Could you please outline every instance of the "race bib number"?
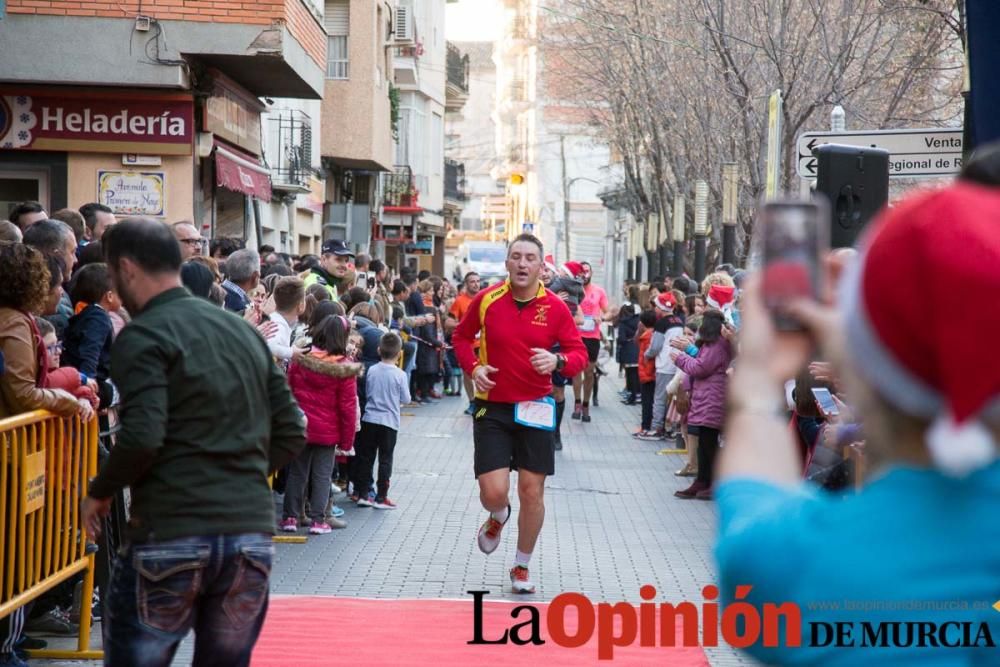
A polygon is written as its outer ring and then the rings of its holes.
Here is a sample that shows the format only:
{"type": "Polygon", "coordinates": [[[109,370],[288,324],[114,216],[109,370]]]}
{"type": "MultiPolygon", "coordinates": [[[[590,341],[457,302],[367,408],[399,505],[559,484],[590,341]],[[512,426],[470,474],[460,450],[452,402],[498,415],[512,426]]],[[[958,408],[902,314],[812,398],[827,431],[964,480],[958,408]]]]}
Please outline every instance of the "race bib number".
{"type": "Polygon", "coordinates": [[[596,328],[596,319],[591,316],[585,316],[583,324],[581,324],[579,328],[581,331],[588,332],[594,331],[596,328]]]}
{"type": "Polygon", "coordinates": [[[549,431],[554,431],[556,426],[556,408],[554,398],[546,397],[535,401],[523,401],[515,404],[514,415],[514,421],[519,424],[533,428],[549,431]]]}

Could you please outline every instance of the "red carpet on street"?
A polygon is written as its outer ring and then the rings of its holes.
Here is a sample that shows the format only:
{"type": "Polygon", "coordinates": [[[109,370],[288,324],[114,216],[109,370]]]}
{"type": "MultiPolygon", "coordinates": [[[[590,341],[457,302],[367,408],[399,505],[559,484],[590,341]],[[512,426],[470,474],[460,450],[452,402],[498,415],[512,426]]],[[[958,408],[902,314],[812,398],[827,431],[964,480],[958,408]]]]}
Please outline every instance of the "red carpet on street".
{"type": "MultiPolygon", "coordinates": [[[[473,636],[473,605],[471,600],[420,600],[366,599],[334,597],[276,596],[271,599],[265,624],[253,656],[252,667],[309,667],[351,663],[368,667],[433,665],[437,667],[480,665],[542,665],[552,667],[567,665],[598,664],[596,631],[588,643],[578,648],[564,648],[550,640],[545,619],[548,605],[527,599],[522,603],[537,606],[541,614],[541,637],[547,641],[544,645],[468,645],[473,636]]],[[[613,659],[599,662],[614,665],[670,665],[678,667],[701,667],[709,664],[701,647],[640,647],[637,639],[633,646],[615,647],[613,659]]],[[[513,620],[510,615],[516,603],[484,602],[483,637],[496,640],[508,628],[529,618],[527,611],[513,620]]],[[[566,615],[575,622],[574,612],[566,615]]]]}

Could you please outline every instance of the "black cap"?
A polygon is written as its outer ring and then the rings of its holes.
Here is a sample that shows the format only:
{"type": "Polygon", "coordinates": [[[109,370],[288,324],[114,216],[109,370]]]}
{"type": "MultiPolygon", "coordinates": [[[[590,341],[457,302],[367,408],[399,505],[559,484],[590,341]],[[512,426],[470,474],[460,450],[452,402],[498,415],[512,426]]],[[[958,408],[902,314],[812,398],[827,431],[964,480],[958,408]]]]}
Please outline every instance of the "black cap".
{"type": "Polygon", "coordinates": [[[331,239],[324,242],[322,246],[322,254],[332,254],[340,256],[347,256],[354,257],[355,253],[348,248],[344,241],[331,239]]]}

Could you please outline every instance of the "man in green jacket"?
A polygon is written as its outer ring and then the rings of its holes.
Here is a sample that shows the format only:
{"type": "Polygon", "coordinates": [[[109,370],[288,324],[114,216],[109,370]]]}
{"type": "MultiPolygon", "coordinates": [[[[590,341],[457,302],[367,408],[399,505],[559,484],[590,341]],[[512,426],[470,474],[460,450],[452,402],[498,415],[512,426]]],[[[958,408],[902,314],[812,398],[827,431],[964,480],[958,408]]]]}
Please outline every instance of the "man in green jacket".
{"type": "Polygon", "coordinates": [[[126,486],[132,491],[127,543],[120,549],[105,599],[105,665],[169,665],[177,647],[191,628],[196,634],[194,665],[210,657],[216,664],[247,665],[267,608],[275,520],[268,476],[293,458],[305,446],[304,419],[263,339],[244,320],[186,292],[180,281],[181,250],[169,226],[149,219],[131,218],[110,229],[101,240],[114,286],[133,320],[118,336],[112,351],[111,378],[121,394],[120,428],[115,446],[92,484],[83,505],[83,520],[90,536],[98,535],[113,498],[126,486]]]}

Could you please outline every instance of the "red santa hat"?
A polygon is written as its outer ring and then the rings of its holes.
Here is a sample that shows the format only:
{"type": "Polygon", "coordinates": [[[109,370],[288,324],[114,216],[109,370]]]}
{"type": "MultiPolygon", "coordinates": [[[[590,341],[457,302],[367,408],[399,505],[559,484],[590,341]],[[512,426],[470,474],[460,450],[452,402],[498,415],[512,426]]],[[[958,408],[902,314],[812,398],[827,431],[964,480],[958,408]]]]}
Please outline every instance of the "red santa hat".
{"type": "Polygon", "coordinates": [[[1000,412],[1000,356],[994,354],[996,336],[1000,328],[1000,309],[981,297],[1000,294],[1000,230],[1000,191],[963,183],[941,190],[911,197],[882,215],[865,237],[861,256],[843,279],[841,303],[858,370],[888,402],[905,413],[934,421],[926,439],[936,467],[959,476],[988,464],[998,455],[995,440],[979,418],[989,414],[995,424],[1000,412]],[[928,316],[928,304],[949,304],[947,316],[928,316]],[[934,277],[930,284],[914,290],[913,279],[928,275],[934,277]]]}
{"type": "Polygon", "coordinates": [[[655,306],[659,309],[670,313],[672,313],[677,304],[676,298],[669,290],[658,295],[655,300],[655,306]]]}
{"type": "Polygon", "coordinates": [[[721,310],[734,301],[735,291],[735,287],[716,284],[710,287],[706,300],[707,305],[717,309],[721,310]]]}
{"type": "Polygon", "coordinates": [[[583,272],[583,266],[579,262],[569,261],[563,264],[560,268],[561,271],[565,273],[568,277],[579,278],[583,272]]]}
{"type": "Polygon", "coordinates": [[[553,274],[557,273],[557,269],[553,255],[549,254],[544,256],[544,263],[547,269],[553,274]]]}

